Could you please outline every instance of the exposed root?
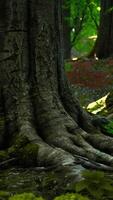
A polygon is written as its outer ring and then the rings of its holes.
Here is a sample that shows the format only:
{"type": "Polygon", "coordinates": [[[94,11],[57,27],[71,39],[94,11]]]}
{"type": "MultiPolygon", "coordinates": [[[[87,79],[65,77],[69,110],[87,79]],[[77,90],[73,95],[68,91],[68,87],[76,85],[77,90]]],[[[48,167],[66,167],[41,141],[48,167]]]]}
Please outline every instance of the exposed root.
{"type": "Polygon", "coordinates": [[[96,148],[97,148],[102,151],[107,153],[113,156],[113,137],[108,136],[101,133],[97,134],[85,134],[84,138],[88,141],[86,142],[90,142],[90,144],[96,148]]]}
{"type": "MultiPolygon", "coordinates": [[[[81,108],[79,108],[78,104],[74,107],[74,111],[76,110],[77,121],[73,120],[72,109],[70,116],[64,108],[58,97],[53,102],[54,96],[45,97],[45,91],[40,91],[40,97],[37,101],[39,106],[38,109],[35,102],[36,110],[36,118],[34,121],[34,113],[32,107],[31,101],[29,95],[29,88],[27,84],[23,81],[21,88],[21,92],[17,101],[17,121],[20,138],[21,136],[25,136],[31,144],[35,144],[38,148],[36,148],[37,150],[33,156],[35,157],[33,161],[35,165],[40,166],[55,166],[57,170],[60,169],[66,168],[67,170],[75,173],[75,166],[81,165],[87,168],[99,169],[113,171],[113,159],[112,155],[107,154],[110,152],[112,153],[113,147],[113,141],[111,138],[99,133],[99,130],[95,126],[94,131],[92,128],[92,134],[84,131],[85,129],[85,117],[87,120],[87,124],[88,130],[95,125],[91,123],[92,118],[83,112],[81,108]],[[39,130],[36,130],[36,121],[38,122],[39,130]],[[98,134],[94,134],[96,129],[98,134]]],[[[19,154],[18,159],[24,158],[22,154],[26,152],[27,156],[26,163],[28,164],[31,159],[32,162],[32,155],[28,150],[26,146],[24,148],[24,152],[22,152],[22,146],[20,146],[19,154]]],[[[72,101],[73,105],[75,102],[72,101]]],[[[38,97],[36,95],[36,100],[38,97]]]]}
{"type": "MultiPolygon", "coordinates": [[[[52,129],[49,128],[50,134],[48,134],[47,133],[48,137],[45,138],[45,140],[50,146],[51,144],[55,147],[58,147],[63,149],[67,152],[71,153],[76,159],[77,157],[77,155],[88,159],[85,160],[84,158],[82,162],[80,163],[84,166],[92,167],[91,168],[95,166],[95,168],[101,168],[101,169],[105,167],[107,170],[107,166],[109,170],[110,169],[109,166],[113,167],[113,157],[108,154],[104,152],[103,152],[97,148],[97,149],[92,146],[90,142],[89,144],[88,142],[84,137],[83,139],[83,135],[88,135],[86,132],[81,129],[78,130],[78,133],[76,132],[71,133],[67,132],[67,129],[60,129],[60,132],[52,127],[52,129]]],[[[45,132],[44,135],[46,135],[46,134],[45,132]]],[[[78,162],[81,160],[77,161],[78,162]]],[[[46,132],[46,130],[44,131],[46,132]]],[[[48,133],[48,130],[47,131],[48,133]]],[[[98,144],[98,141],[97,142],[98,144]]]]}

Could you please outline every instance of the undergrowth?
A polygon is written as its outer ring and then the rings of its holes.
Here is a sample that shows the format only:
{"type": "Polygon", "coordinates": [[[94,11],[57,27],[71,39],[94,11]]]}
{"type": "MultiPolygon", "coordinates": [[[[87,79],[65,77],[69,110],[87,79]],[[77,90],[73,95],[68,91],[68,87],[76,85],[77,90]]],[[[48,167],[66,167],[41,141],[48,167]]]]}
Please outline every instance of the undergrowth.
{"type": "MultiPolygon", "coordinates": [[[[112,174],[105,174],[104,172],[96,171],[91,171],[87,170],[83,172],[83,178],[80,182],[73,184],[67,189],[67,187],[64,193],[65,194],[62,194],[53,198],[53,200],[112,200],[113,198],[113,183],[112,174]]],[[[44,198],[39,196],[36,196],[32,193],[31,192],[18,194],[11,194],[10,192],[0,191],[0,200],[48,200],[44,198]]]]}
{"type": "Polygon", "coordinates": [[[103,126],[105,127],[102,127],[106,130],[104,131],[111,135],[113,135],[113,121],[109,121],[109,123],[103,126]]]}

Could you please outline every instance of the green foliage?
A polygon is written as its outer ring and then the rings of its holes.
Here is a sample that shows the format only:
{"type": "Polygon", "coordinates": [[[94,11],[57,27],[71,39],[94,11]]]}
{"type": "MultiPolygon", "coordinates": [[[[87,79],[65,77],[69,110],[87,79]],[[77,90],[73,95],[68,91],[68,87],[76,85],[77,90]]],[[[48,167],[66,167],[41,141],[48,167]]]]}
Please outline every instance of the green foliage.
{"type": "Polygon", "coordinates": [[[83,193],[84,195],[84,192],[88,194],[91,198],[92,199],[99,200],[110,199],[113,195],[113,181],[109,178],[106,176],[104,172],[94,171],[93,172],[89,171],[85,171],[83,174],[84,180],[83,180],[76,184],[76,189],[75,189],[77,193],[83,193]]]}
{"type": "Polygon", "coordinates": [[[98,171],[91,171],[87,170],[85,171],[84,171],[82,175],[83,175],[83,180],[80,181],[70,188],[70,194],[69,191],[69,187],[68,189],[68,193],[63,194],[54,198],[54,200],[112,200],[113,194],[113,181],[111,177],[110,179],[108,174],[107,176],[104,172],[98,171]]]}
{"type": "Polygon", "coordinates": [[[68,20],[71,30],[71,43],[74,48],[79,52],[83,54],[85,54],[89,52],[92,48],[94,44],[96,37],[99,24],[100,2],[99,0],[67,0],[64,7],[70,7],[70,10],[69,17],[66,17],[67,21],[68,20]]]}
{"type": "Polygon", "coordinates": [[[9,158],[7,152],[2,150],[0,150],[0,160],[1,162],[7,160],[9,158]]]}
{"type": "Polygon", "coordinates": [[[27,144],[21,148],[19,149],[18,150],[18,155],[17,155],[20,162],[20,164],[24,165],[25,166],[32,166],[36,165],[37,159],[38,148],[39,148],[37,144],[36,144],[29,143],[27,144]]]}
{"type": "Polygon", "coordinates": [[[10,197],[9,200],[45,200],[41,197],[37,197],[32,193],[23,193],[21,194],[17,194],[13,196],[10,197]]]}
{"type": "Polygon", "coordinates": [[[65,62],[65,71],[68,72],[72,71],[73,67],[71,63],[67,62],[65,62]]]}
{"type": "Polygon", "coordinates": [[[25,136],[21,137],[23,136],[19,136],[18,138],[17,136],[16,142],[14,142],[15,144],[10,147],[9,146],[8,153],[9,155],[15,157],[17,157],[19,162],[19,164],[21,164],[25,166],[32,166],[36,164],[38,150],[39,148],[37,144],[33,144],[29,142],[27,138],[25,136]]]}
{"type": "Polygon", "coordinates": [[[66,193],[68,194],[61,195],[55,198],[54,200],[88,200],[90,199],[86,197],[76,193],[66,193]]]}
{"type": "Polygon", "coordinates": [[[106,132],[113,135],[113,121],[111,121],[106,125],[104,125],[104,128],[106,132]]]}
{"type": "Polygon", "coordinates": [[[0,200],[8,200],[8,199],[10,195],[10,193],[5,191],[0,191],[0,200]]]}
{"type": "Polygon", "coordinates": [[[85,52],[89,51],[92,48],[95,41],[95,37],[90,38],[91,36],[95,36],[97,34],[97,30],[99,22],[99,8],[98,10],[99,5],[99,1],[94,0],[90,1],[88,0],[84,0],[78,1],[80,0],[74,0],[76,1],[71,0],[71,6],[72,4],[71,13],[71,22],[73,29],[72,28],[72,33],[71,35],[73,44],[78,51],[82,53],[85,52]]]}
{"type": "MultiPolygon", "coordinates": [[[[55,192],[54,187],[56,187],[56,182],[53,183],[53,181],[54,177],[52,176],[49,178],[51,179],[48,185],[48,178],[43,182],[41,190],[39,190],[39,186],[36,191],[41,191],[42,196],[44,196],[46,200],[48,199],[59,200],[112,200],[113,198],[113,178],[112,180],[113,175],[111,174],[107,174],[103,172],[87,170],[82,173],[83,178],[80,182],[73,184],[65,188],[65,190],[58,192],[60,191],[55,192]],[[50,195],[53,191],[54,189],[54,195],[50,195]],[[48,191],[46,190],[49,190],[49,193],[48,191]],[[47,193],[47,191],[48,192],[48,196],[47,193]],[[56,194],[56,198],[55,196],[56,194]]],[[[18,192],[19,193],[14,195],[14,191],[13,189],[13,194],[10,192],[0,191],[0,200],[44,200],[43,197],[38,197],[33,194],[32,191],[28,193],[26,192],[22,193],[18,192]]],[[[59,185],[58,189],[61,190],[62,185],[59,185]]],[[[39,182],[40,184],[42,183],[40,182],[39,182]]]]}

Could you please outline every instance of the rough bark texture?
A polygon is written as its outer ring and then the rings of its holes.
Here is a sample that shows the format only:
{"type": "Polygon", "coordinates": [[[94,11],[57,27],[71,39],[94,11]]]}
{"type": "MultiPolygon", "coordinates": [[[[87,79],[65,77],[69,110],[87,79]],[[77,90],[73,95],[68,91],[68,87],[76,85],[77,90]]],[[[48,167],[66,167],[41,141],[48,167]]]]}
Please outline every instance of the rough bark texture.
{"type": "Polygon", "coordinates": [[[104,58],[109,57],[113,55],[113,11],[112,9],[113,5],[113,1],[111,0],[105,1],[107,0],[101,0],[101,4],[100,19],[100,23],[98,33],[97,39],[94,47],[91,53],[90,52],[90,56],[97,56],[99,58],[104,58]]]}
{"type": "Polygon", "coordinates": [[[0,84],[0,147],[2,153],[6,153],[4,158],[0,156],[1,161],[4,161],[7,157],[7,161],[26,166],[39,166],[44,165],[47,167],[52,166],[58,170],[65,169],[72,173],[77,174],[77,167],[83,166],[81,170],[85,167],[108,170],[113,170],[113,159],[112,155],[113,149],[113,139],[101,133],[101,122],[106,122],[105,119],[94,119],[80,107],[78,101],[73,95],[64,72],[63,63],[63,45],[62,36],[61,5],[61,1],[34,0],[30,1],[24,0],[15,1],[17,0],[0,0],[0,8],[2,7],[0,14],[0,73],[1,75],[0,84]]]}
{"type": "Polygon", "coordinates": [[[61,3],[63,4],[62,7],[63,8],[62,11],[62,17],[63,33],[63,41],[64,55],[64,59],[71,59],[71,46],[72,48],[71,41],[71,28],[69,24],[70,10],[69,4],[67,7],[65,0],[61,3]]]}

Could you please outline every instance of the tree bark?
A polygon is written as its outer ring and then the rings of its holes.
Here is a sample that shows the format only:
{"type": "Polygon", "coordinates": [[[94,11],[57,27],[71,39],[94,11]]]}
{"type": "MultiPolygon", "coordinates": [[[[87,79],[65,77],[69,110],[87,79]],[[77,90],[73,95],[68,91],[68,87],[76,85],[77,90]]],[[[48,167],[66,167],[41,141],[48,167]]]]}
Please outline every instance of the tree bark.
{"type": "Polygon", "coordinates": [[[99,58],[105,58],[109,57],[113,55],[113,9],[112,11],[113,5],[113,1],[111,0],[105,1],[107,0],[101,0],[100,3],[101,1],[100,21],[99,29],[98,32],[97,39],[95,43],[94,47],[90,54],[90,57],[95,57],[95,56],[99,58]]]}
{"type": "Polygon", "coordinates": [[[0,147],[2,151],[6,153],[4,159],[1,155],[0,160],[4,163],[5,159],[23,166],[39,166],[43,165],[47,167],[52,166],[59,170],[65,169],[72,173],[77,174],[77,166],[82,165],[84,167],[107,170],[113,170],[113,159],[112,155],[113,145],[113,139],[104,135],[101,131],[102,129],[98,122],[106,122],[105,120],[95,119],[83,110],[80,106],[78,100],[74,97],[64,72],[63,55],[62,25],[61,16],[61,1],[31,0],[33,1],[21,0],[18,1],[14,0],[1,0],[0,4],[3,5],[0,20],[0,72],[1,76],[0,83],[0,136],[0,147]]]}
{"type": "Polygon", "coordinates": [[[71,59],[71,46],[72,48],[71,41],[71,28],[69,23],[70,13],[70,6],[65,4],[67,3],[64,1],[62,3],[62,18],[63,34],[63,43],[64,55],[64,59],[67,60],[71,59]]]}

